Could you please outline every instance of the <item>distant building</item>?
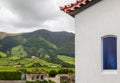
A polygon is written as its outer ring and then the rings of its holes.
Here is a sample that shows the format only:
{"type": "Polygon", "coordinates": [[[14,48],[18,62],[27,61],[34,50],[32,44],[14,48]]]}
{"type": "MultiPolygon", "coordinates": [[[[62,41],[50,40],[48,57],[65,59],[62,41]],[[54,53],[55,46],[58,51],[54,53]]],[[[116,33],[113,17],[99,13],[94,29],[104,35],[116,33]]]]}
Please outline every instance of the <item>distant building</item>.
{"type": "Polygon", "coordinates": [[[55,76],[56,82],[57,83],[75,83],[75,75],[63,74],[59,74],[55,76]]]}
{"type": "Polygon", "coordinates": [[[32,59],[37,59],[37,57],[35,56],[31,56],[32,59]]]}
{"type": "Polygon", "coordinates": [[[48,81],[48,74],[26,74],[26,81],[46,81],[44,80],[48,81]]]}
{"type": "Polygon", "coordinates": [[[13,67],[18,67],[18,68],[23,66],[21,65],[16,65],[13,67]]]}
{"type": "Polygon", "coordinates": [[[58,68],[58,66],[51,66],[51,68],[58,68]]]}

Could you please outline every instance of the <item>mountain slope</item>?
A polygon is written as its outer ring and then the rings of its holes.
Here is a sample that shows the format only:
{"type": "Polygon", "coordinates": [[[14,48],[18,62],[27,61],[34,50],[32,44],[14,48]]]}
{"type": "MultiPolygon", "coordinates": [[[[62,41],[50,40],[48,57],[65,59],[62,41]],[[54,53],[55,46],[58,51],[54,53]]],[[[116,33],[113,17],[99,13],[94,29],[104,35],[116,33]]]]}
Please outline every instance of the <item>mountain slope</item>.
{"type": "Polygon", "coordinates": [[[14,36],[14,34],[6,33],[4,32],[0,32],[0,39],[2,39],[8,36],[14,36]]]}
{"type": "Polygon", "coordinates": [[[23,37],[28,38],[33,37],[37,37],[41,36],[42,37],[48,41],[54,44],[58,47],[60,47],[68,43],[69,42],[74,40],[75,39],[75,35],[72,33],[67,32],[63,31],[59,32],[53,32],[43,29],[39,30],[29,33],[26,33],[22,34],[23,37]]]}
{"type": "Polygon", "coordinates": [[[22,45],[24,50],[27,52],[28,56],[38,56],[42,54],[40,53],[42,53],[46,54],[45,53],[44,51],[48,50],[46,51],[54,50],[51,52],[57,52],[57,54],[60,54],[74,57],[74,44],[75,46],[74,42],[75,36],[73,33],[66,32],[64,31],[58,32],[54,32],[43,29],[39,30],[37,30],[33,32],[28,33],[14,34],[10,34],[1,32],[1,34],[4,34],[0,36],[1,40],[0,38],[0,51],[2,51],[6,53],[8,52],[6,51],[10,51],[11,53],[12,48],[16,47],[17,46],[22,45]]]}
{"type": "Polygon", "coordinates": [[[2,35],[0,35],[0,52],[6,54],[6,58],[0,58],[1,61],[4,60],[2,64],[0,64],[1,66],[8,65],[22,65],[24,67],[44,66],[50,66],[51,64],[56,65],[54,64],[59,64],[63,67],[74,67],[74,63],[75,49],[74,50],[75,44],[74,45],[75,39],[75,35],[72,33],[67,32],[63,31],[59,32],[54,32],[42,29],[43,30],[38,30],[33,32],[17,34],[13,34],[5,33],[1,32],[2,35]],[[22,63],[27,57],[28,62],[22,63]],[[69,61],[66,61],[66,59],[69,59],[69,61]],[[69,58],[66,56],[70,56],[69,58]],[[22,62],[20,61],[23,60],[22,62]],[[59,58],[58,56],[59,54],[59,58]],[[46,57],[47,55],[47,59],[46,57]],[[65,56],[62,56],[63,55],[65,56]],[[73,58],[70,58],[71,57],[73,58]],[[44,63],[46,64],[43,64],[44,63]],[[47,65],[48,64],[50,65],[47,65]]]}
{"type": "Polygon", "coordinates": [[[71,41],[68,43],[59,48],[58,49],[58,54],[62,55],[66,55],[69,56],[74,57],[75,53],[75,46],[74,42],[76,41],[72,40],[74,41],[71,41]]]}

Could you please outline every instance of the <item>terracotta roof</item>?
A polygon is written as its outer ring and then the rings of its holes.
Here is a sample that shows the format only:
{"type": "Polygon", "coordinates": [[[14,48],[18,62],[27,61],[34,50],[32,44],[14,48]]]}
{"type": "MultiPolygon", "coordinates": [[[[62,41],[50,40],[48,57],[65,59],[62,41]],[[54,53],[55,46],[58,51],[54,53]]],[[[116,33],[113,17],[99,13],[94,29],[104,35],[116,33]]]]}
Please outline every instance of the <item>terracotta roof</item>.
{"type": "Polygon", "coordinates": [[[69,4],[64,6],[65,7],[60,7],[60,9],[66,13],[71,15],[72,16],[73,16],[83,10],[96,3],[102,0],[76,0],[76,2],[74,3],[69,4]],[[79,8],[80,11],[78,11],[79,8]],[[77,13],[76,11],[77,9],[77,13]]]}

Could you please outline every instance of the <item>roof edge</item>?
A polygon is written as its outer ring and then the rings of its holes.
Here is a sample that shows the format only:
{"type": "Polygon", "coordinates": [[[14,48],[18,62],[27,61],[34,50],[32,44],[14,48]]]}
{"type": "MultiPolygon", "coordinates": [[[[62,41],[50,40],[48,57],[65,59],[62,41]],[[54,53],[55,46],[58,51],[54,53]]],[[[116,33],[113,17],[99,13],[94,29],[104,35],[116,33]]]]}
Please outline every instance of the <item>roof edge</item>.
{"type": "Polygon", "coordinates": [[[76,10],[74,11],[71,10],[69,14],[70,15],[73,17],[75,17],[75,15],[81,12],[91,6],[103,0],[93,0],[89,2],[84,5],[83,3],[83,6],[76,8],[76,10]]]}

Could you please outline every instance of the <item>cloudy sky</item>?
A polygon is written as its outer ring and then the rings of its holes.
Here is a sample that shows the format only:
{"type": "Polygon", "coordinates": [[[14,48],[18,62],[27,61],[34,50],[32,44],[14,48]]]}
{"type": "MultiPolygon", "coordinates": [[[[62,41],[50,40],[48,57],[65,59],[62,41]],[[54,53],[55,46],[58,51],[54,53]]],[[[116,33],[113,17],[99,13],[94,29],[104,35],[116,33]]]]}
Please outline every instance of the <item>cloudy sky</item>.
{"type": "Polygon", "coordinates": [[[59,6],[64,6],[62,5],[68,4],[72,2],[74,2],[77,0],[0,0],[0,33],[1,31],[5,32],[14,33],[26,32],[30,32],[39,29],[46,29],[54,31],[63,31],[74,32],[74,18],[70,16],[59,10],[59,6]]]}

